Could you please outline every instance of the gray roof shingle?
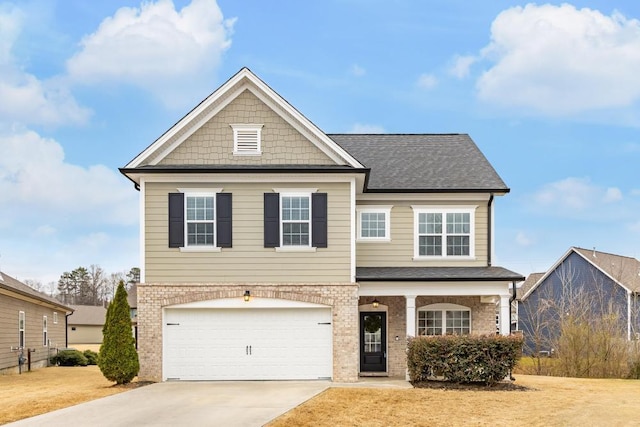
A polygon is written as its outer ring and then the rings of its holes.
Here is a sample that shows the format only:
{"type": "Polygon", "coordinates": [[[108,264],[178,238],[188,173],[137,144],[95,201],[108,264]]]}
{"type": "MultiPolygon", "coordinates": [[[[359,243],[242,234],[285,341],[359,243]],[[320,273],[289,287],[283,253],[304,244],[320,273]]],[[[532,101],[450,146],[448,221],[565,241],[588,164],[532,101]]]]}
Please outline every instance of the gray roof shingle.
{"type": "Polygon", "coordinates": [[[442,191],[491,191],[508,192],[509,189],[470,137],[466,134],[328,134],[328,136],[363,164],[371,170],[368,189],[375,191],[409,191],[413,190],[442,191]]]}
{"type": "Polygon", "coordinates": [[[0,273],[0,287],[13,291],[22,295],[34,298],[51,304],[57,306],[63,310],[68,312],[72,312],[72,308],[62,303],[54,298],[47,295],[34,289],[1,271],[0,273]]]}
{"type": "Polygon", "coordinates": [[[68,318],[68,325],[89,325],[100,326],[105,324],[107,309],[101,306],[75,305],[71,305],[75,312],[68,318]]]}
{"type": "Polygon", "coordinates": [[[359,281],[466,281],[470,280],[477,281],[491,281],[498,280],[521,281],[526,279],[521,275],[501,267],[491,266],[493,267],[356,267],[356,279],[359,281]]]}

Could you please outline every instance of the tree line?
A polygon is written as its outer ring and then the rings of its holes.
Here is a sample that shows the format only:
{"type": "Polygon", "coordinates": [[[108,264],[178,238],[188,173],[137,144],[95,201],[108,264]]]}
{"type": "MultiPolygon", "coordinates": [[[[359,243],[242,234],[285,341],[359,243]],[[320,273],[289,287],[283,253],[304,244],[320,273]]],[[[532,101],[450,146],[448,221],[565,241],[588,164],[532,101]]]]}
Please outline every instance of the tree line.
{"type": "Polygon", "coordinates": [[[87,268],[82,266],[70,271],[64,271],[57,282],[50,282],[46,285],[34,280],[25,280],[26,284],[34,289],[47,294],[57,299],[64,304],[79,305],[92,305],[96,306],[105,305],[114,298],[115,292],[120,281],[124,282],[127,292],[133,284],[139,282],[140,268],[134,267],[127,272],[108,273],[98,265],[92,264],[87,268]]]}

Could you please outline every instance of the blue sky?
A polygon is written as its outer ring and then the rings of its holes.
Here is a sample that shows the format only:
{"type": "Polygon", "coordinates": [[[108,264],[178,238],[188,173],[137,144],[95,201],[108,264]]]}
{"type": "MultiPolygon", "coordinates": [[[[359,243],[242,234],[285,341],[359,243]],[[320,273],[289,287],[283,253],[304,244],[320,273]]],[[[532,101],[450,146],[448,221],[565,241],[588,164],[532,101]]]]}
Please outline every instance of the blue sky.
{"type": "Polygon", "coordinates": [[[570,3],[528,3],[508,1],[269,1],[258,0],[124,1],[47,0],[0,2],[0,270],[23,280],[56,281],[63,272],[96,263],[109,272],[127,271],[138,264],[138,194],[118,170],[239,69],[247,66],[325,132],[469,133],[511,189],[511,193],[496,200],[496,263],[523,274],[546,270],[572,245],[639,258],[640,218],[640,1],[577,1],[570,3]]]}

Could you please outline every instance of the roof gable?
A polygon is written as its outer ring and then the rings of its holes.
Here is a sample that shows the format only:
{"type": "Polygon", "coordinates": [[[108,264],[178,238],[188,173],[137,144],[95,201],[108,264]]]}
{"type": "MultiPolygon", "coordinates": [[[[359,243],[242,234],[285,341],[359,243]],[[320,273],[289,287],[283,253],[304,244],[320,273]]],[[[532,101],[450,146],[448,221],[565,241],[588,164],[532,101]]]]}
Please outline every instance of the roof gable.
{"type": "Polygon", "coordinates": [[[469,136],[464,134],[329,134],[330,137],[372,171],[368,184],[368,191],[401,191],[484,192],[507,193],[509,189],[469,136]]]}
{"type": "Polygon", "coordinates": [[[348,165],[355,168],[362,168],[361,164],[346,151],[327,136],[311,122],[261,80],[247,68],[243,68],[186,115],[152,144],[124,167],[133,168],[157,165],[206,123],[243,93],[248,91],[270,108],[336,164],[343,165],[348,165]]]}
{"type": "Polygon", "coordinates": [[[100,326],[105,324],[107,309],[102,306],[78,305],[73,305],[74,312],[68,319],[68,325],[91,325],[100,326]]]}
{"type": "Polygon", "coordinates": [[[524,300],[535,291],[535,289],[560,267],[572,254],[575,254],[583,259],[615,283],[620,286],[628,292],[640,292],[640,261],[633,258],[575,247],[571,247],[549,270],[536,280],[534,284],[530,284],[530,288],[524,292],[521,299],[524,300]]]}

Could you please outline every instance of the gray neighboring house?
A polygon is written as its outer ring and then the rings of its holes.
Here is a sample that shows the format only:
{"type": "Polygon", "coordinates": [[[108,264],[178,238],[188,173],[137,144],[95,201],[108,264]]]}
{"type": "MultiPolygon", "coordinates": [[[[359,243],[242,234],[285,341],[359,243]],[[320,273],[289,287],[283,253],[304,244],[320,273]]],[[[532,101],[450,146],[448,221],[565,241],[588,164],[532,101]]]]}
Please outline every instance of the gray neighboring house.
{"type": "MultiPolygon", "coordinates": [[[[576,247],[571,247],[547,272],[530,274],[517,292],[518,310],[518,329],[524,332],[526,353],[534,353],[537,347],[531,338],[537,331],[547,337],[552,333],[541,326],[545,324],[547,314],[541,307],[547,306],[551,303],[560,301],[564,298],[579,298],[583,294],[589,295],[594,299],[590,300],[591,310],[595,313],[603,307],[611,307],[619,314],[620,332],[629,340],[640,340],[640,261],[635,258],[576,247]]],[[[537,350],[546,353],[553,349],[545,347],[537,350]]]]}
{"type": "Polygon", "coordinates": [[[58,348],[66,347],[66,326],[67,316],[73,312],[72,308],[43,293],[37,291],[5,273],[0,272],[0,372],[17,372],[19,368],[18,358],[21,353],[26,363],[22,367],[25,371],[29,366],[33,369],[46,366],[50,353],[58,348]]]}
{"type": "Polygon", "coordinates": [[[68,319],[68,341],[70,346],[82,344],[101,344],[103,339],[102,331],[106,317],[106,309],[102,306],[78,305],[72,305],[74,312],[68,319]]]}

